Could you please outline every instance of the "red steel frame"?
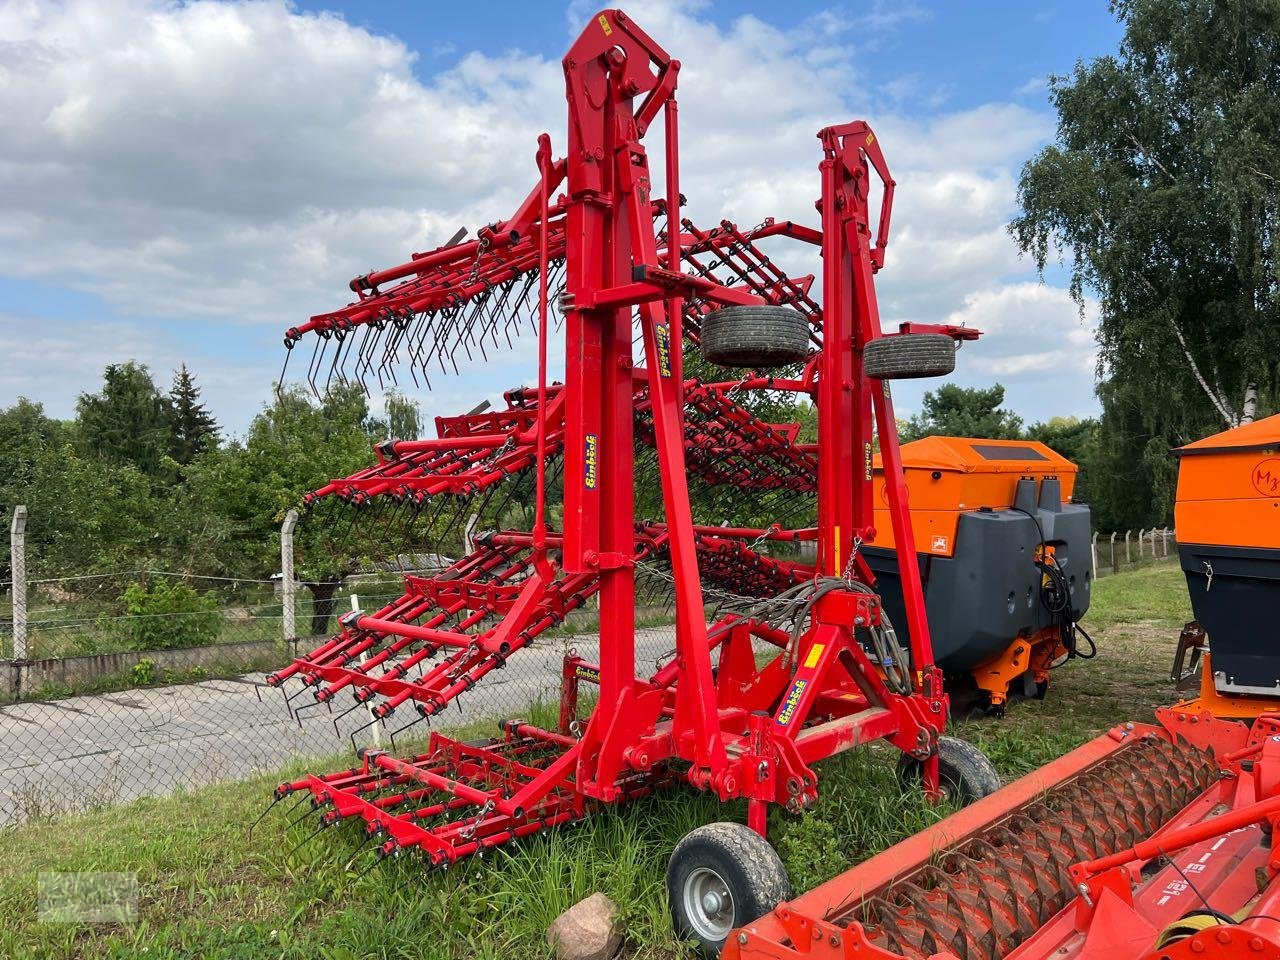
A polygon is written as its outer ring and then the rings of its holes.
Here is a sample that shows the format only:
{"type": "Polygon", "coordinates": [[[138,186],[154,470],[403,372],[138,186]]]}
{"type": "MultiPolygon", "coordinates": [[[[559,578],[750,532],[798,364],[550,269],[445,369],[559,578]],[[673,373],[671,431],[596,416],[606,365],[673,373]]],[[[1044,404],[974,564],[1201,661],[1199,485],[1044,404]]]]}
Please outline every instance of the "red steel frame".
{"type": "MultiPolygon", "coordinates": [[[[378,717],[411,700],[429,716],[594,592],[600,596],[600,664],[574,663],[574,671],[599,682],[599,698],[580,740],[519,723],[490,754],[435,734],[429,752],[413,761],[368,751],[359,770],[285,784],[387,833],[383,853],[414,845],[444,864],[485,845],[584,815],[587,801],[620,801],[681,771],[684,780],[726,799],[746,797],[750,827],[764,834],[768,803],[803,809],[816,798],[815,761],[872,740],[885,739],[922,762],[925,791],[938,794],[937,742],[949,707],[933,657],[917,566],[908,560],[901,571],[911,638],[911,692],[893,692],[854,632],[882,622],[879,602],[858,545],[872,536],[872,442],[878,436],[896,542],[913,543],[889,385],[863,374],[862,349],[881,333],[873,276],[884,262],[894,187],[878,142],[865,122],[821,130],[821,230],[770,221],[747,236],[728,223],[706,234],[681,218],[676,83],[680,66],[621,10],[596,15],[564,59],[568,113],[567,155],[553,162],[545,134],[538,145],[539,181],[511,221],[482,230],[479,238],[352,281],[358,302],[288,332],[289,345],[308,333],[342,338],[360,324],[382,324],[399,337],[427,304],[438,304],[450,323],[473,292],[538,269],[540,358],[537,405],[442,422],[440,439],[383,444],[378,466],[316,492],[359,500],[385,494],[413,498],[477,489],[533,465],[537,468],[537,520],[532,534],[504,533],[444,578],[417,581],[403,600],[376,615],[345,617],[343,634],[270,678],[276,684],[300,674],[321,701],[352,685],[360,702],[382,695],[378,717]],[[817,530],[729,530],[695,526],[690,506],[687,461],[686,399],[697,393],[725,397],[725,385],[698,386],[684,379],[682,349],[689,320],[716,306],[784,302],[816,314],[806,279],[760,276],[725,250],[763,236],[784,236],[822,248],[821,347],[799,379],[756,378],[736,385],[810,393],[819,406],[817,530]],[[818,539],[815,570],[755,558],[783,582],[847,580],[850,586],[823,592],[797,650],[779,629],[731,615],[708,629],[702,582],[719,558],[750,552],[733,538],[818,539]],[[676,658],[648,680],[635,677],[635,564],[663,550],[674,578],[676,658]],[[481,807],[479,815],[425,830],[360,798],[372,790],[415,783],[481,807]],[[636,415],[642,406],[659,467],[666,522],[639,529],[632,514],[636,415]],[[546,385],[547,272],[558,255],[565,260],[565,383],[546,385]],[[563,453],[564,531],[545,530],[545,462],[551,452],[563,453]],[[643,136],[661,116],[665,133],[665,198],[656,200],[643,136]],[[747,282],[726,286],[702,269],[694,251],[715,251],[747,282]],[[534,741],[557,749],[535,765],[508,759],[534,741]],[[453,652],[416,684],[404,674],[443,648],[453,652]],[[632,367],[633,311],[638,312],[645,366],[632,367]],[[753,638],[782,648],[768,665],[756,667],[753,638]],[[874,238],[870,215],[874,173],[884,192],[874,238]],[[467,629],[496,611],[502,621],[477,636],[467,629]],[[654,233],[655,211],[666,216],[665,237],[654,233]],[[442,622],[475,611],[452,628],[442,622]]],[[[960,339],[976,334],[935,327],[960,339]]]]}

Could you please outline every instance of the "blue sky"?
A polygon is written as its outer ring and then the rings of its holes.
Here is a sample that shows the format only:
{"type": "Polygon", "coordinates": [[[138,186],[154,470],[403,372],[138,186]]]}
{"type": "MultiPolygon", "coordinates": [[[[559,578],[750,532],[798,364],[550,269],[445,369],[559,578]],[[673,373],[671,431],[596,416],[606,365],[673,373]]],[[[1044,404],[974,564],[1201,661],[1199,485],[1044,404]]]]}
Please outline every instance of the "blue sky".
{"type": "MultiPolygon", "coordinates": [[[[444,241],[458,223],[478,224],[505,216],[531,180],[534,137],[543,128],[562,141],[563,105],[557,62],[593,7],[575,4],[231,3],[162,4],[136,0],[0,5],[0,100],[9,133],[0,140],[0,196],[8,215],[0,230],[0,405],[25,394],[65,417],[108,362],[141,359],[164,381],[181,360],[196,370],[212,409],[232,432],[241,430],[268,395],[284,356],[280,334],[310,314],[344,304],[350,276],[444,241]]],[[[1010,405],[1029,419],[1093,412],[1091,324],[1065,296],[1060,270],[1042,286],[1004,233],[1020,164],[1053,134],[1043,78],[1115,48],[1120,32],[1104,3],[713,3],[654,0],[626,8],[685,65],[681,99],[687,188],[698,220],[806,215],[817,188],[815,130],[825,123],[866,116],[876,125],[900,184],[894,240],[880,286],[886,322],[962,320],[990,332],[962,355],[958,383],[1006,383],[1010,405]]],[[[421,399],[428,413],[451,413],[529,377],[527,345],[487,369],[441,383],[421,399]]],[[[899,390],[899,409],[916,407],[922,387],[899,390]]]]}

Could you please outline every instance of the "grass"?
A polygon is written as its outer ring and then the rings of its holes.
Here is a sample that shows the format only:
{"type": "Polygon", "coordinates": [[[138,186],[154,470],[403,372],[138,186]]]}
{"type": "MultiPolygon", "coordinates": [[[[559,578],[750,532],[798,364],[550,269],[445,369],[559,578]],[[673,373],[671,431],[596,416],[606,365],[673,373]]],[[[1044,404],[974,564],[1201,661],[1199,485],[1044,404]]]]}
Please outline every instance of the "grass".
{"type": "MultiPolygon", "coordinates": [[[[52,822],[32,823],[0,833],[0,955],[18,957],[273,958],[307,960],[549,957],[543,931],[559,912],[598,889],[620,904],[628,925],[628,956],[667,960],[685,955],[672,938],[663,895],[665,861],[678,837],[699,824],[743,816],[741,805],[722,806],[705,795],[677,789],[595,817],[579,827],[544,835],[445,873],[425,875],[414,860],[395,861],[363,877],[342,865],[359,840],[353,825],[289,851],[308,836],[314,819],[291,826],[287,817],[273,811],[250,835],[249,827],[278,777],[213,787],[52,822]],[[42,871],[133,871],[138,879],[137,919],[133,924],[93,925],[41,922],[36,911],[37,875],[42,871]]],[[[1007,779],[1034,768],[1125,719],[1148,719],[1154,707],[1172,697],[1166,672],[1178,630],[1189,614],[1182,576],[1173,566],[1153,566],[1099,580],[1087,625],[1099,643],[1098,658],[1067,664],[1056,674],[1046,701],[1015,704],[1003,720],[964,721],[951,731],[979,743],[1007,779]]],[[[775,812],[770,832],[798,890],[807,889],[945,814],[896,789],[891,751],[874,748],[836,757],[821,766],[821,798],[816,809],[802,819],[775,812]]]]}

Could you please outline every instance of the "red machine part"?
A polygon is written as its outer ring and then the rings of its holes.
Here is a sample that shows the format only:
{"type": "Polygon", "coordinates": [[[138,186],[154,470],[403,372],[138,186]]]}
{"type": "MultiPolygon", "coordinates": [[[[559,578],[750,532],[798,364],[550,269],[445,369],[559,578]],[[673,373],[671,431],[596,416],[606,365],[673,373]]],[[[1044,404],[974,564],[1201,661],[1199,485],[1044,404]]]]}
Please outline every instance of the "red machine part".
{"type": "MultiPolygon", "coordinates": [[[[939,744],[949,704],[933,657],[916,564],[904,563],[901,575],[911,636],[909,652],[898,649],[858,547],[873,534],[872,445],[879,438],[891,525],[898,543],[913,543],[889,385],[863,371],[863,351],[883,340],[873,285],[888,240],[893,185],[876,137],[862,121],[822,130],[820,230],[770,220],[747,232],[728,222],[704,232],[681,216],[676,86],[679,65],[620,10],[595,16],[564,60],[569,117],[566,158],[554,161],[545,135],[538,144],[539,181],[512,218],[481,230],[476,240],[439,249],[351,282],[358,301],[288,332],[287,345],[309,335],[338,344],[326,377],[385,376],[398,361],[424,374],[531,322],[541,337],[537,391],[510,391],[505,410],[440,419],[436,439],[382,443],[375,466],[316,491],[310,503],[335,498],[356,506],[381,498],[414,506],[455,502],[534,477],[535,529],[484,535],[472,553],[439,576],[407,578],[405,595],[380,611],[347,615],[340,634],[269,678],[275,686],[297,681],[321,704],[350,688],[356,704],[382,719],[410,701],[422,717],[434,715],[593,594],[599,597],[599,662],[566,665],[566,718],[581,674],[599,684],[597,703],[583,727],[568,720],[558,732],[510,722],[500,743],[464,744],[435,733],[421,755],[364,752],[358,769],[281,784],[277,797],[300,793],[324,810],[322,826],[358,817],[382,856],[415,848],[439,865],[675,781],[748,802],[748,822],[762,851],[769,803],[800,812],[817,798],[816,761],[870,741],[885,739],[915,760],[928,795],[940,794],[939,744]],[[745,305],[808,333],[811,349],[800,376],[748,373],[735,383],[704,384],[685,377],[682,353],[718,309],[745,305]],[[675,658],[647,678],[636,677],[635,610],[638,585],[654,574],[670,586],[675,615],[675,658]],[[760,494],[778,513],[769,527],[712,527],[694,522],[689,482],[760,494]],[[732,399],[743,388],[807,394],[818,405],[818,444],[798,445],[795,428],[764,423],[732,399]],[[791,278],[755,245],[772,236],[821,247],[823,308],[809,296],[813,277],[791,278]],[[645,451],[662,494],[662,523],[636,522],[637,448],[645,451]],[[547,383],[546,335],[552,296],[565,319],[565,383],[547,383]],[[660,117],[665,135],[664,198],[655,198],[643,136],[660,117]],[[761,542],[816,540],[816,566],[770,557],[761,542]],[[545,528],[549,460],[556,465],[563,491],[563,532],[545,528]],[[780,499],[802,501],[817,488],[817,528],[795,526],[780,499]],[[869,219],[875,190],[883,191],[878,224],[869,219]],[[707,600],[724,608],[709,627],[707,600]],[[632,355],[637,325],[644,365],[632,355]],[[758,661],[758,642],[776,649],[758,661]]],[[[324,352],[317,349],[308,374],[324,374],[324,352]]]]}
{"type": "Polygon", "coordinates": [[[1271,836],[1280,813],[1280,715],[1266,715],[1252,730],[1236,722],[1161,710],[1158,726],[1125,724],[732,933],[725,949],[726,960],[794,960],[799,957],[881,960],[1178,960],[1280,956],[1280,858],[1273,854],[1271,836]]]}

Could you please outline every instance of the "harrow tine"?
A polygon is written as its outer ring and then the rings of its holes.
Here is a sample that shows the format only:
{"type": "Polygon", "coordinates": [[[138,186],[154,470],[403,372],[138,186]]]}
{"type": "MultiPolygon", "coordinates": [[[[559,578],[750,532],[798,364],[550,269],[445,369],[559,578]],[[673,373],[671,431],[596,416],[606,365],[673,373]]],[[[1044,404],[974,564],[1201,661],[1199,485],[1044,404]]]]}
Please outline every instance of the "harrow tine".
{"type": "Polygon", "coordinates": [[[352,746],[353,752],[358,752],[359,749],[356,743],[356,739],[357,735],[366,729],[372,727],[381,722],[381,718],[374,718],[368,723],[354,729],[349,736],[352,746]]]}
{"type": "Polygon", "coordinates": [[[304,846],[318,837],[326,828],[326,824],[322,823],[315,830],[292,848],[285,855],[286,859],[290,857],[304,846]]]}
{"type": "Polygon", "coordinates": [[[353,851],[350,857],[344,866],[342,871],[347,872],[351,870],[357,858],[366,845],[380,835],[381,830],[370,830],[366,828],[364,837],[353,851]]]}
{"type": "Polygon", "coordinates": [[[308,367],[307,382],[317,399],[320,395],[316,385],[316,375],[323,361],[324,352],[327,348],[327,342],[329,335],[327,331],[321,330],[316,338],[311,358],[308,367]]]}
{"type": "Polygon", "coordinates": [[[300,707],[294,712],[295,718],[298,722],[300,729],[302,725],[301,720],[301,716],[304,711],[316,708],[322,706],[328,706],[331,714],[332,712],[331,700],[318,700],[313,703],[305,704],[300,707]]]}
{"type": "MultiPolygon", "coordinates": [[[[371,864],[353,878],[353,882],[358,882],[378,867],[383,865],[398,854],[387,852],[384,845],[378,848],[375,858],[371,864]]],[[[398,846],[394,848],[398,853],[399,848],[398,846]]],[[[388,841],[389,844],[394,841],[388,841]]]]}
{"type": "Polygon", "coordinates": [[[286,340],[286,351],[284,360],[276,389],[277,396],[283,392],[286,375],[294,344],[292,341],[286,340]]]}
{"type": "MultiPolygon", "coordinates": [[[[299,690],[293,694],[286,697],[286,703],[290,702],[294,699],[311,689],[310,685],[306,684],[304,680],[303,684],[299,690]]],[[[290,714],[293,715],[297,710],[290,709],[290,714]]]]}
{"type": "Polygon", "coordinates": [[[282,696],[286,711],[291,719],[293,716],[293,711],[290,705],[291,698],[285,691],[283,684],[277,688],[282,696]]]}
{"type": "MultiPolygon", "coordinates": [[[[312,798],[312,804],[310,809],[304,811],[301,815],[287,823],[286,829],[290,829],[300,823],[319,809],[312,798]]],[[[305,793],[303,798],[306,799],[305,793]]]]}
{"type": "Polygon", "coordinates": [[[392,750],[396,751],[396,735],[423,721],[429,720],[429,718],[421,714],[419,717],[390,732],[389,737],[392,746],[392,750]]]}
{"type": "Polygon", "coordinates": [[[251,837],[255,829],[284,797],[281,795],[276,795],[267,805],[262,812],[252,823],[248,828],[246,836],[251,837]]]}
{"type": "Polygon", "coordinates": [[[335,732],[335,739],[340,738],[339,721],[366,704],[359,702],[355,702],[351,707],[339,714],[333,717],[332,721],[335,732]]]}

